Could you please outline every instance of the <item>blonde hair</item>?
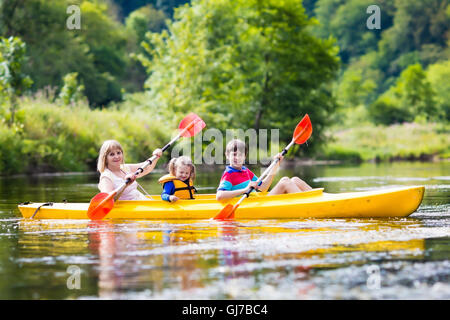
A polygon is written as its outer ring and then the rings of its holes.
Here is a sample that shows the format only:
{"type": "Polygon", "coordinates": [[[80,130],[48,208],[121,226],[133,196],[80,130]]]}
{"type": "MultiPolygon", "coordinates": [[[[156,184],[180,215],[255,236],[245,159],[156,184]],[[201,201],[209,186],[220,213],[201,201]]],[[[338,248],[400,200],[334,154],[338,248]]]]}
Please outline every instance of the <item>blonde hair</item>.
{"type": "MultiPolygon", "coordinates": [[[[115,149],[119,149],[122,153],[123,156],[123,149],[119,142],[115,140],[105,140],[103,144],[100,149],[99,154],[97,165],[97,169],[100,173],[104,173],[103,172],[107,166],[107,156],[111,151],[115,149]]],[[[123,163],[123,157],[122,159],[122,165],[123,163]]]]}
{"type": "Polygon", "coordinates": [[[196,174],[196,169],[190,158],[186,156],[179,156],[181,157],[171,159],[168,165],[168,169],[170,174],[174,176],[176,175],[176,168],[181,165],[187,166],[190,167],[191,171],[190,178],[193,182],[194,181],[196,174]]]}
{"type": "Polygon", "coordinates": [[[228,143],[226,147],[225,154],[227,155],[232,152],[236,152],[238,151],[242,153],[247,154],[247,148],[245,142],[239,139],[233,139],[228,143]]]}

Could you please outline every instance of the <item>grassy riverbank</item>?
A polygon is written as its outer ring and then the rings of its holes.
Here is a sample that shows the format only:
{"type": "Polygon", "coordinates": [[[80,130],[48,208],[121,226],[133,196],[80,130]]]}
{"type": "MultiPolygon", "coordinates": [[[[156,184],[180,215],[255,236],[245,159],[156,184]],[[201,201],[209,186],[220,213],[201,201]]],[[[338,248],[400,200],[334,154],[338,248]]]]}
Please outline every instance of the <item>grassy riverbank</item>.
{"type": "Polygon", "coordinates": [[[336,128],[328,133],[333,139],[326,147],[321,157],[332,160],[338,160],[359,162],[364,161],[420,160],[432,160],[450,158],[450,126],[440,123],[411,123],[397,124],[389,126],[377,126],[370,123],[366,123],[347,128],[336,128]]]}
{"type": "MultiPolygon", "coordinates": [[[[42,98],[23,98],[20,103],[16,124],[11,128],[4,122],[0,122],[0,175],[39,172],[62,172],[95,170],[95,164],[101,143],[108,139],[116,139],[123,145],[127,162],[141,161],[151,154],[152,150],[165,144],[169,139],[175,125],[173,119],[163,119],[149,110],[148,106],[139,107],[144,101],[142,96],[136,101],[127,101],[115,107],[91,110],[86,104],[80,103],[75,106],[63,106],[42,98]]],[[[331,139],[320,154],[311,155],[311,160],[336,160],[347,162],[405,160],[431,160],[450,157],[450,129],[448,125],[431,123],[410,123],[387,126],[376,126],[368,122],[354,122],[342,126],[329,129],[328,135],[331,139]]]]}
{"type": "Polygon", "coordinates": [[[146,159],[153,149],[162,145],[171,134],[171,130],[167,130],[168,125],[148,112],[136,108],[132,110],[126,107],[97,110],[92,110],[85,104],[81,103],[73,107],[59,105],[42,98],[23,98],[20,103],[20,109],[17,115],[18,122],[12,127],[8,127],[5,122],[0,122],[0,174],[65,171],[85,171],[94,168],[99,149],[103,141],[109,139],[117,139],[124,148],[126,161],[131,162],[146,159]]]}

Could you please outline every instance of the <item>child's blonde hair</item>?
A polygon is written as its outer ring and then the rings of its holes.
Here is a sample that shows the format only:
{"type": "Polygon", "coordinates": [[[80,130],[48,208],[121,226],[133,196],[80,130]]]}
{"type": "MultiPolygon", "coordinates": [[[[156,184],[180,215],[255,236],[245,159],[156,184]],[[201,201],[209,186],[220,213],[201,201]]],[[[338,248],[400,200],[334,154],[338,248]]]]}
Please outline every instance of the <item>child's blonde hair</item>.
{"type": "Polygon", "coordinates": [[[247,148],[245,142],[239,139],[233,139],[227,144],[225,152],[226,155],[230,154],[231,152],[235,152],[239,151],[241,153],[247,154],[247,148]]]}
{"type": "MultiPolygon", "coordinates": [[[[107,166],[107,157],[108,153],[115,149],[119,149],[122,153],[123,156],[123,149],[119,142],[115,140],[105,140],[103,144],[100,149],[99,154],[97,165],[97,169],[100,173],[104,173],[103,172],[107,166]]],[[[123,157],[122,159],[122,165],[123,163],[123,157]]]]}
{"type": "Polygon", "coordinates": [[[174,176],[176,175],[176,168],[181,165],[187,166],[190,167],[191,171],[190,180],[194,181],[196,174],[196,169],[190,158],[186,156],[179,156],[181,157],[171,159],[168,165],[168,169],[170,174],[174,176]]]}

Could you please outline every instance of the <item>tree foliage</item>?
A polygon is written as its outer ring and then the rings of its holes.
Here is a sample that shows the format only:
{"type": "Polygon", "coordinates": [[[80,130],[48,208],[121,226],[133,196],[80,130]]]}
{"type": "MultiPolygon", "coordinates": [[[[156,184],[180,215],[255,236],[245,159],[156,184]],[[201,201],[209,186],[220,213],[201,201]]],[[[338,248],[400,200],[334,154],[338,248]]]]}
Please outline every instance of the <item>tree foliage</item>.
{"type": "Polygon", "coordinates": [[[165,25],[165,21],[167,17],[163,11],[155,9],[152,5],[148,5],[137,9],[134,11],[126,18],[125,23],[126,27],[131,30],[130,31],[136,35],[136,41],[139,45],[145,38],[145,34],[148,32],[161,32],[165,25]]]}
{"type": "Polygon", "coordinates": [[[450,62],[449,60],[444,62],[431,65],[429,67],[427,70],[427,78],[436,94],[435,93],[436,103],[436,108],[439,116],[448,121],[450,121],[450,62]]]}
{"type": "Polygon", "coordinates": [[[64,80],[64,85],[60,92],[59,96],[59,100],[65,105],[73,105],[79,101],[83,101],[85,97],[84,94],[85,86],[79,83],[77,78],[79,73],[73,72],[75,73],[70,73],[65,76],[63,80],[64,80]]]}
{"type": "Polygon", "coordinates": [[[32,82],[31,78],[25,74],[22,70],[25,58],[26,46],[24,42],[21,39],[14,37],[8,38],[0,38],[0,86],[3,98],[0,100],[9,105],[9,111],[6,118],[7,118],[9,126],[13,125],[15,121],[15,115],[18,107],[17,98],[21,95],[31,86],[32,82]]]}
{"type": "Polygon", "coordinates": [[[125,17],[129,16],[130,13],[143,7],[150,5],[160,11],[164,12],[164,14],[170,17],[172,16],[174,8],[176,8],[189,2],[189,0],[113,0],[121,9],[122,16],[125,17]]]}
{"type": "Polygon", "coordinates": [[[427,79],[426,74],[419,63],[410,66],[402,72],[396,83],[371,106],[370,113],[376,123],[386,124],[390,124],[398,122],[405,122],[422,119],[436,119],[439,115],[434,98],[434,92],[429,81],[427,79]]]}
{"type": "Polygon", "coordinates": [[[64,75],[73,72],[78,72],[80,77],[86,85],[86,94],[92,106],[104,105],[114,100],[121,100],[121,85],[126,82],[124,78],[126,67],[129,59],[126,53],[127,36],[122,26],[112,15],[112,11],[105,1],[37,0],[3,0],[0,9],[0,35],[7,36],[19,36],[27,45],[28,62],[24,64],[24,71],[34,80],[33,91],[47,86],[61,87],[64,75]],[[67,30],[66,21],[69,16],[65,10],[71,4],[76,4],[80,6],[82,16],[80,30],[67,30]]]}
{"type": "Polygon", "coordinates": [[[202,114],[209,125],[223,130],[227,128],[280,128],[283,141],[291,140],[293,128],[303,114],[309,113],[315,126],[315,139],[320,140],[323,127],[327,124],[327,115],[334,110],[335,104],[327,85],[335,77],[338,66],[337,52],[332,40],[321,40],[311,35],[308,29],[315,22],[308,19],[299,0],[282,1],[204,1],[192,1],[191,7],[186,6],[175,12],[175,21],[168,24],[168,31],[151,34],[145,47],[153,59],[142,59],[150,75],[146,83],[151,99],[160,109],[180,116],[188,110],[193,110],[202,114]]]}
{"type": "Polygon", "coordinates": [[[449,5],[449,0],[395,0],[395,15],[392,26],[382,34],[382,37],[378,45],[379,55],[378,63],[374,66],[383,69],[387,76],[396,76],[410,64],[420,63],[425,66],[443,59],[448,59],[450,56],[445,54],[444,48],[447,47],[448,33],[450,30],[450,20],[446,15],[446,9],[449,5]]]}
{"type": "Polygon", "coordinates": [[[372,50],[376,49],[382,31],[388,28],[392,25],[393,9],[392,0],[385,0],[377,1],[377,5],[382,8],[381,21],[382,30],[369,30],[366,25],[366,21],[370,15],[365,12],[367,8],[375,2],[369,0],[317,0],[315,12],[317,18],[320,22],[320,26],[314,30],[319,35],[325,38],[332,36],[336,38],[340,49],[340,56],[344,64],[347,64],[351,59],[362,55],[372,50]]]}
{"type": "MultiPolygon", "coordinates": [[[[168,118],[172,118],[172,111],[181,112],[193,108],[205,113],[218,128],[236,127],[283,128],[282,137],[288,140],[290,127],[299,113],[308,112],[317,119],[318,133],[328,122],[327,117],[335,108],[333,96],[350,111],[358,105],[369,106],[379,98],[385,105],[400,104],[390,88],[398,87],[398,79],[410,65],[420,64],[426,72],[434,97],[437,119],[448,119],[446,88],[440,79],[446,74],[444,65],[450,58],[450,0],[380,0],[375,3],[369,0],[324,0],[248,1],[193,1],[191,7],[188,0],[1,0],[0,4],[0,37],[20,37],[27,47],[21,70],[33,80],[32,90],[36,91],[51,87],[58,92],[64,87],[64,76],[76,72],[91,106],[105,106],[114,101],[121,101],[125,93],[141,91],[146,78],[150,96],[148,103],[159,109],[166,108],[168,118]],[[72,3],[81,7],[81,30],[68,30],[65,23],[69,15],[66,10],[72,3]],[[368,30],[366,24],[369,14],[365,10],[374,3],[381,8],[381,30],[368,30]],[[338,55],[343,63],[331,94],[331,84],[336,73],[336,43],[339,47],[338,55]],[[165,19],[172,19],[173,9],[181,6],[168,29],[165,19]],[[153,33],[143,49],[140,44],[149,30],[153,33]],[[145,67],[133,59],[139,54],[145,67]]],[[[399,111],[397,119],[411,118],[399,111]]],[[[0,90],[6,92],[5,84],[1,83],[0,90]]],[[[8,99],[4,94],[3,103],[8,99]]]]}
{"type": "Polygon", "coordinates": [[[341,105],[345,107],[345,112],[352,112],[361,105],[366,106],[372,119],[377,123],[386,124],[424,119],[432,119],[436,121],[446,118],[446,108],[443,97],[443,89],[436,79],[443,79],[438,73],[444,63],[450,59],[449,39],[450,31],[450,2],[446,0],[386,0],[374,2],[367,0],[316,0],[314,12],[320,23],[313,31],[325,39],[333,35],[337,40],[340,50],[339,54],[343,62],[343,67],[334,89],[341,105]],[[366,8],[373,3],[380,7],[381,30],[369,30],[366,26],[366,20],[369,16],[366,12],[366,8]],[[424,69],[431,65],[437,65],[431,70],[435,75],[434,81],[427,81],[424,69]]]}

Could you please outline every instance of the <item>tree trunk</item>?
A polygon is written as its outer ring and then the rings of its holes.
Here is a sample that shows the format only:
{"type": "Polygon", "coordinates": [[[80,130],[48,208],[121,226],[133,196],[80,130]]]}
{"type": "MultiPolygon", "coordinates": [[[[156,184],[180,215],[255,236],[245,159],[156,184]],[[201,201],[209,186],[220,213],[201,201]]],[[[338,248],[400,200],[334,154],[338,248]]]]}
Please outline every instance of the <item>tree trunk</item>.
{"type": "Polygon", "coordinates": [[[23,0],[12,1],[14,2],[8,4],[3,4],[4,8],[0,6],[0,8],[3,12],[0,13],[1,16],[4,20],[4,25],[6,26],[6,30],[5,33],[6,37],[14,36],[14,32],[13,28],[12,23],[16,8],[19,6],[19,7],[23,5],[23,0]]]}
{"type": "Polygon", "coordinates": [[[15,120],[15,114],[17,107],[17,98],[13,95],[10,100],[11,100],[10,103],[11,103],[10,108],[11,116],[9,120],[9,127],[10,127],[14,124],[15,120]]]}
{"type": "Polygon", "coordinates": [[[258,131],[260,127],[260,123],[263,111],[261,106],[256,113],[255,126],[255,130],[258,131]]]}
{"type": "Polygon", "coordinates": [[[266,54],[265,57],[266,72],[265,72],[263,88],[262,96],[260,105],[256,113],[255,125],[255,129],[257,132],[260,128],[260,125],[264,109],[268,103],[267,99],[267,95],[269,90],[268,82],[269,84],[270,77],[268,74],[267,68],[269,61],[269,54],[266,54]]]}

